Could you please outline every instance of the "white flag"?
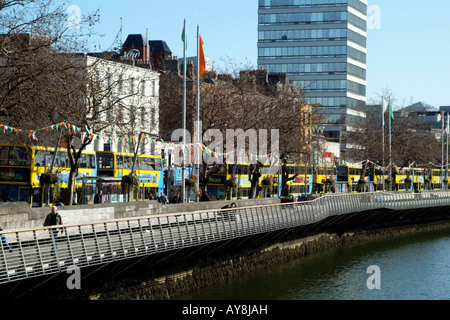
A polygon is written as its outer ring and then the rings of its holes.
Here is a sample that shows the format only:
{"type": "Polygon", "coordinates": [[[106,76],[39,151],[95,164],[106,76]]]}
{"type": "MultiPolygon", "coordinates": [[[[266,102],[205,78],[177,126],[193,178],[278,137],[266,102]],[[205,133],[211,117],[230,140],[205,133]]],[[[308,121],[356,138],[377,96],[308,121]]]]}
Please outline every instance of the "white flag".
{"type": "Polygon", "coordinates": [[[382,101],[383,114],[387,111],[388,105],[388,101],[383,98],[382,101]]]}

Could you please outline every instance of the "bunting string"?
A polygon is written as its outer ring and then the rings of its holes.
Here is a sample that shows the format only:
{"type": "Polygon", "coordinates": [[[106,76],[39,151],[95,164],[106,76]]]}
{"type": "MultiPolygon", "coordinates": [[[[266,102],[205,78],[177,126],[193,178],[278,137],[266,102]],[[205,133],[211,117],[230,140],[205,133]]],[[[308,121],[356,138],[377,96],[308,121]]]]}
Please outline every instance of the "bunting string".
{"type": "Polygon", "coordinates": [[[2,124],[0,124],[0,134],[2,131],[6,134],[23,134],[31,138],[36,141],[38,141],[37,135],[43,131],[49,132],[52,131],[60,132],[60,130],[66,130],[71,135],[80,135],[81,139],[82,139],[88,136],[91,141],[95,139],[105,142],[114,143],[118,142],[123,145],[127,142],[133,145],[136,145],[138,139],[145,142],[167,150],[174,150],[174,152],[179,154],[184,153],[188,154],[194,151],[201,152],[204,156],[208,155],[209,157],[227,159],[233,161],[237,153],[238,160],[244,157],[246,161],[254,163],[257,160],[264,164],[270,163],[270,160],[274,158],[279,160],[279,155],[275,153],[267,155],[251,154],[242,150],[237,151],[235,150],[223,153],[216,150],[212,150],[201,142],[191,143],[185,144],[185,150],[183,151],[183,144],[171,142],[162,142],[150,137],[145,134],[138,136],[133,135],[125,137],[107,136],[94,133],[88,131],[84,133],[81,128],[73,124],[66,122],[61,122],[34,130],[25,130],[2,124]]]}

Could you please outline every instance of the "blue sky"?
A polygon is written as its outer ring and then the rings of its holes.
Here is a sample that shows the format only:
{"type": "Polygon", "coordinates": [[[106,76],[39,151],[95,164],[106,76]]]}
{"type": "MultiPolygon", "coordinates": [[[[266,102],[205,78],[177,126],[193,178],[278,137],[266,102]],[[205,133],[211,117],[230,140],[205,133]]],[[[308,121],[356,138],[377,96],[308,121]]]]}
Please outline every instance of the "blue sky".
{"type": "MultiPolygon", "coordinates": [[[[378,102],[384,89],[390,90],[396,98],[394,108],[406,106],[413,102],[422,101],[435,107],[450,105],[450,58],[450,43],[449,39],[450,29],[450,0],[435,0],[428,2],[413,0],[369,0],[369,4],[379,9],[379,15],[374,11],[369,13],[370,22],[375,22],[374,27],[368,30],[367,91],[368,102],[378,102]]],[[[181,57],[183,46],[181,40],[181,34],[184,18],[187,22],[188,56],[196,56],[196,30],[198,24],[204,41],[205,55],[211,59],[217,69],[223,70],[228,59],[238,66],[257,66],[257,0],[228,0],[224,1],[212,0],[173,0],[169,1],[141,0],[120,1],[116,0],[75,0],[70,4],[78,6],[83,15],[100,8],[100,22],[95,29],[97,33],[105,35],[90,38],[90,47],[94,50],[107,50],[113,43],[114,39],[120,28],[120,18],[123,18],[123,41],[128,34],[141,33],[145,35],[148,28],[150,40],[165,40],[175,56],[181,57]]]]}

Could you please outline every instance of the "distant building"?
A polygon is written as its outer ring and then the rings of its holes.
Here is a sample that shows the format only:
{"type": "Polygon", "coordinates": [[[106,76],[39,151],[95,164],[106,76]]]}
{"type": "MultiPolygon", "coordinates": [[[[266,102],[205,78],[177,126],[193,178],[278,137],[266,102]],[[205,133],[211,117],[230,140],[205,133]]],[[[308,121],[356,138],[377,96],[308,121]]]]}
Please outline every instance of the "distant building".
{"type": "MultiPolygon", "coordinates": [[[[100,121],[110,122],[115,124],[109,131],[95,133],[111,137],[121,137],[138,136],[140,132],[144,132],[159,135],[159,73],[150,69],[134,66],[111,60],[102,59],[95,56],[86,55],[83,60],[86,67],[91,66],[95,66],[88,71],[95,73],[94,78],[98,80],[95,83],[103,86],[102,90],[111,92],[113,96],[109,97],[103,101],[103,105],[98,108],[105,108],[106,111],[100,113],[100,121]],[[113,100],[119,104],[110,110],[108,110],[110,100],[113,100]]],[[[95,139],[89,148],[96,151],[134,152],[135,145],[127,139],[123,144],[122,139],[112,140],[103,140],[95,139]]],[[[148,144],[142,151],[148,153],[159,153],[152,145],[148,144]]]]}
{"type": "Polygon", "coordinates": [[[363,111],[366,101],[366,78],[367,0],[260,0],[258,14],[258,66],[265,68],[270,72],[287,73],[290,81],[295,85],[304,88],[306,93],[305,98],[309,104],[322,106],[323,114],[329,115],[329,122],[325,123],[324,133],[330,141],[341,142],[343,152],[346,148],[345,135],[347,121],[336,120],[342,118],[342,109],[358,110],[358,115],[349,113],[350,117],[357,116],[363,111]]]}
{"type": "Polygon", "coordinates": [[[166,42],[162,40],[147,40],[145,36],[141,34],[131,34],[127,36],[120,53],[120,60],[124,62],[138,66],[147,67],[150,65],[152,70],[160,71],[165,69],[165,61],[171,59],[172,53],[166,42]]]}

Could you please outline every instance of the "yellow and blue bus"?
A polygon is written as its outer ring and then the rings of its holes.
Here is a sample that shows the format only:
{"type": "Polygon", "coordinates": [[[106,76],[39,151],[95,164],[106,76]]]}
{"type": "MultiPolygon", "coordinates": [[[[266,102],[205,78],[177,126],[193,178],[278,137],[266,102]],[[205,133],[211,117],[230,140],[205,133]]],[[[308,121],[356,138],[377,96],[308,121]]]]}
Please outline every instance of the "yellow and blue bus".
{"type": "Polygon", "coordinates": [[[262,175],[258,180],[256,184],[254,194],[251,196],[251,165],[247,163],[242,164],[226,164],[218,165],[217,172],[211,175],[207,184],[207,191],[208,195],[211,200],[225,200],[231,197],[232,200],[243,199],[258,198],[279,197],[281,184],[280,183],[280,173],[278,170],[275,174],[267,175],[262,175]],[[235,188],[233,188],[230,183],[234,178],[235,188]]]}
{"type": "Polygon", "coordinates": [[[282,168],[278,164],[274,165],[266,164],[261,170],[261,176],[258,182],[259,198],[271,198],[280,197],[282,189],[282,168]]]}
{"type": "MultiPolygon", "coordinates": [[[[158,196],[164,191],[164,174],[161,156],[141,154],[137,156],[136,162],[134,167],[141,186],[141,192],[139,195],[139,200],[144,200],[149,198],[151,194],[158,196]]],[[[96,151],[97,164],[97,168],[98,177],[117,178],[122,178],[123,176],[130,175],[132,171],[134,158],[134,154],[130,153],[121,153],[109,151],[96,151]]],[[[116,185],[114,190],[103,190],[104,197],[108,197],[108,193],[113,198],[112,201],[107,200],[107,202],[122,202],[120,197],[121,193],[119,185],[116,185]]]]}
{"type": "Polygon", "coordinates": [[[225,185],[229,177],[227,173],[228,166],[224,163],[216,166],[217,173],[210,175],[207,185],[207,189],[206,191],[211,201],[212,200],[227,200],[227,195],[226,193],[227,189],[225,185]]]}
{"type": "Polygon", "coordinates": [[[313,193],[318,194],[326,193],[330,193],[332,188],[330,187],[332,181],[335,181],[336,174],[335,170],[336,170],[334,166],[328,165],[321,166],[313,166],[313,193]]]}
{"type": "Polygon", "coordinates": [[[289,190],[289,196],[293,197],[298,201],[302,201],[308,198],[313,192],[313,171],[311,166],[301,165],[289,164],[286,166],[289,173],[289,177],[294,179],[287,182],[289,190]]]}
{"type": "MultiPolygon", "coordinates": [[[[14,201],[24,201],[35,207],[42,206],[47,203],[50,204],[59,202],[63,199],[53,199],[53,192],[44,192],[40,182],[40,178],[43,173],[49,173],[53,161],[53,173],[56,173],[60,179],[60,193],[62,196],[68,188],[70,169],[68,158],[67,150],[62,148],[58,150],[55,157],[55,149],[50,147],[31,146],[7,144],[0,144],[0,202],[14,201]],[[45,198],[49,195],[50,199],[45,198]]],[[[82,182],[79,180],[84,177],[93,176],[97,175],[95,152],[83,151],[80,159],[74,187],[75,192],[73,201],[77,203],[78,194],[76,190],[81,190],[82,182]]]]}

